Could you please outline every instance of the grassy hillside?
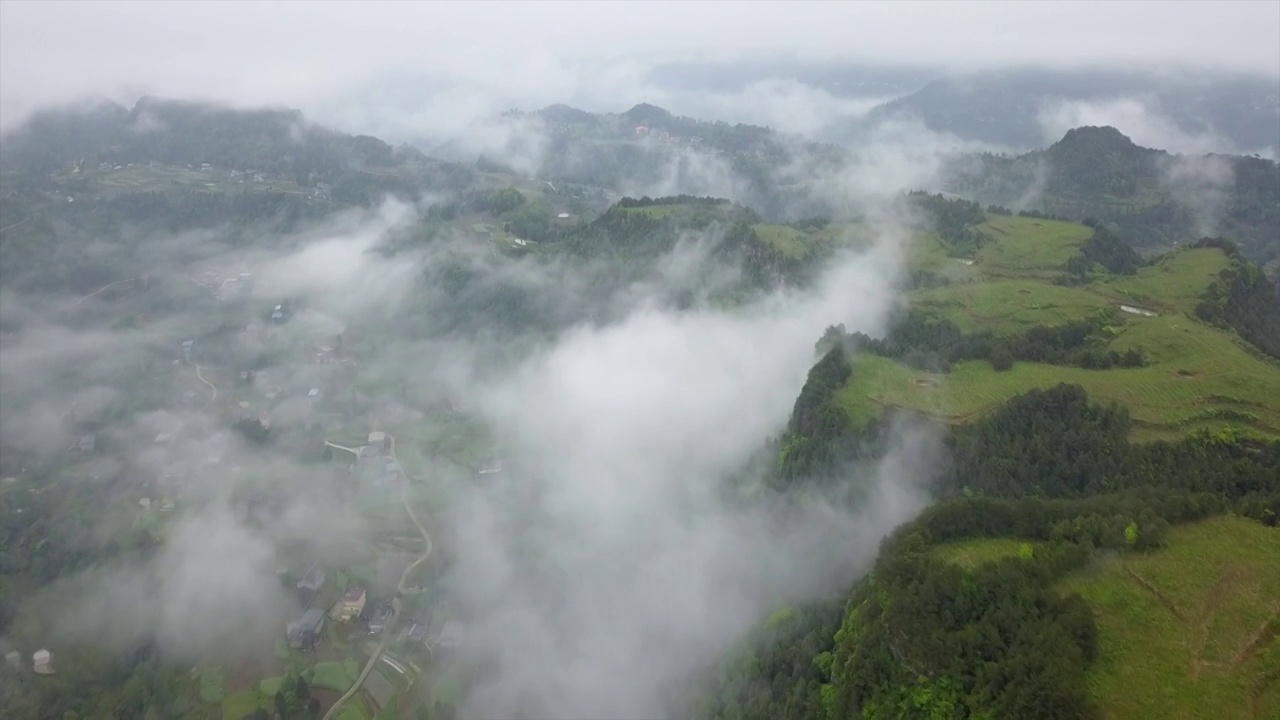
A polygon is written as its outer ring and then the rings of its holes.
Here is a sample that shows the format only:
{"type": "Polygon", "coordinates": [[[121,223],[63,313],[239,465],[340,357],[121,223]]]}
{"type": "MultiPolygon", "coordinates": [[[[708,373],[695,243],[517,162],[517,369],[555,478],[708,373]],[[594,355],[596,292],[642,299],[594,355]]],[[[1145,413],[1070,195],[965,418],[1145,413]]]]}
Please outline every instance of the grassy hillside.
{"type": "MultiPolygon", "coordinates": [[[[1196,319],[1194,309],[1208,286],[1229,263],[1224,253],[1215,248],[1189,248],[1172,253],[1128,276],[1101,274],[1084,286],[1055,285],[1064,264],[1092,232],[1083,225],[1022,217],[992,216],[980,228],[993,238],[978,251],[971,266],[949,259],[964,272],[949,274],[950,284],[912,292],[911,305],[930,316],[951,321],[965,332],[990,331],[998,335],[1016,335],[1037,326],[1060,326],[1100,315],[1106,318],[1106,350],[1142,349],[1149,363],[1143,367],[1099,370],[1017,361],[1009,371],[996,371],[988,361],[960,361],[947,373],[926,373],[891,359],[863,354],[856,358],[853,377],[841,393],[842,402],[856,423],[866,422],[882,407],[897,406],[924,411],[952,422],[964,422],[993,409],[1016,394],[1065,382],[1082,385],[1095,400],[1121,402],[1135,419],[1134,440],[1172,438],[1200,429],[1215,431],[1226,428],[1266,438],[1280,438],[1280,368],[1231,333],[1196,319]]],[[[918,238],[912,262],[920,269],[944,267],[946,243],[931,235],[918,238]]]]}
{"type": "MultiPolygon", "coordinates": [[[[1166,549],[1144,554],[1097,555],[1088,567],[1061,580],[1057,587],[1063,593],[1080,593],[1091,605],[1099,630],[1099,655],[1088,671],[1089,689],[1104,718],[1119,720],[1171,720],[1207,717],[1247,720],[1276,717],[1280,710],[1280,646],[1275,642],[1280,626],[1280,530],[1236,517],[1222,516],[1170,530],[1166,549]]],[[[939,545],[931,550],[940,558],[970,571],[986,563],[1017,555],[1034,544],[1006,538],[985,538],[939,545]]]]}
{"type": "Polygon", "coordinates": [[[1075,219],[1094,217],[1114,224],[1131,243],[1154,251],[1194,242],[1207,233],[1232,238],[1249,258],[1273,275],[1280,267],[1280,245],[1274,241],[1280,233],[1280,169],[1274,161],[1258,157],[1220,155],[1186,156],[1139,146],[1113,127],[1082,127],[1068,131],[1062,139],[1049,148],[1019,156],[975,155],[952,160],[943,172],[945,189],[985,204],[995,204],[1020,209],[1026,207],[1075,219]],[[1207,214],[1197,201],[1210,197],[1219,199],[1213,212],[1207,214]]]}

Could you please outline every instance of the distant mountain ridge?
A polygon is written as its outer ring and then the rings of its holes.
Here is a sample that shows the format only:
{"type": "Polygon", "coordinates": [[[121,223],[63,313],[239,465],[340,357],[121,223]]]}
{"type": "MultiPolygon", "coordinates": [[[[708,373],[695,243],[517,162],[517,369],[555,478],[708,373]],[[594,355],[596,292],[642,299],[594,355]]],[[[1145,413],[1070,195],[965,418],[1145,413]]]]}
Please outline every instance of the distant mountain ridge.
{"type": "MultiPolygon", "coordinates": [[[[1040,68],[966,73],[935,79],[919,89],[873,109],[864,119],[847,123],[838,140],[854,140],[881,123],[905,119],[919,119],[928,129],[1002,147],[1029,149],[1045,146],[1046,117],[1065,104],[1101,107],[1129,100],[1166,119],[1179,131],[1190,136],[1215,135],[1229,142],[1237,152],[1250,152],[1268,148],[1280,154],[1280,82],[1275,78],[1204,72],[1184,74],[1090,69],[1058,70],[1040,68]]],[[[1089,119],[1085,113],[1067,125],[1077,125],[1089,119]]]]}
{"type": "Polygon", "coordinates": [[[64,109],[45,111],[5,137],[0,149],[6,161],[22,171],[48,171],[62,162],[85,160],[91,162],[145,162],[153,160],[170,164],[211,164],[281,173],[331,169],[338,166],[383,167],[395,164],[395,153],[414,152],[406,148],[394,148],[375,137],[345,134],[308,122],[300,111],[291,109],[235,109],[211,104],[142,96],[131,109],[112,102],[77,111],[64,109]]]}

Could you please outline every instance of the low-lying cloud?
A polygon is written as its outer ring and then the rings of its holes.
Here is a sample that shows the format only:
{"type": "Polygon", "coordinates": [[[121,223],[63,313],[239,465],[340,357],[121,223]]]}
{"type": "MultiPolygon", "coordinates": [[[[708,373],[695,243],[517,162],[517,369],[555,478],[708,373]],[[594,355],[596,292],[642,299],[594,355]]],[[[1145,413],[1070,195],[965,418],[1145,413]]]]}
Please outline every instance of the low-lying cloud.
{"type": "Polygon", "coordinates": [[[800,518],[784,525],[759,504],[733,508],[723,501],[723,483],[783,424],[813,359],[813,341],[829,323],[879,333],[894,304],[901,236],[891,233],[866,254],[846,257],[811,292],[776,295],[735,312],[640,310],[611,326],[578,329],[480,392],[482,410],[520,469],[512,493],[471,492],[458,523],[459,555],[453,579],[467,604],[486,609],[475,625],[478,652],[498,655],[500,669],[477,686],[468,711],[478,717],[660,717],[674,710],[669,704],[681,681],[705,665],[774,606],[849,582],[851,566],[870,560],[880,536],[921,508],[933,437],[927,432],[904,432],[897,447],[871,477],[848,479],[871,487],[867,504],[851,515],[823,502],[800,503],[800,518]],[[526,491],[539,497],[536,508],[517,500],[526,491]],[[509,526],[516,517],[535,526],[514,532],[509,526]]]}

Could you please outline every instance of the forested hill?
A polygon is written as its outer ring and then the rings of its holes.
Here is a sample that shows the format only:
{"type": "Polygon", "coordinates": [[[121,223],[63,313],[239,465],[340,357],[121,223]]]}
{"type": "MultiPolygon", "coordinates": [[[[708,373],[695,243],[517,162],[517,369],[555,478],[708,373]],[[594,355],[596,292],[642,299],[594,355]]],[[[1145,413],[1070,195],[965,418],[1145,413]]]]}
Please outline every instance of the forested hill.
{"type": "Polygon", "coordinates": [[[769,719],[1155,720],[1183,713],[1244,720],[1280,716],[1280,648],[1274,597],[1280,597],[1280,439],[1280,294],[1271,282],[1227,240],[1203,239],[1151,260],[1140,259],[1106,223],[1077,224],[1036,215],[1017,215],[938,195],[912,194],[908,198],[933,224],[910,248],[911,278],[907,310],[881,339],[829,327],[781,438],[771,445],[777,460],[761,484],[788,500],[817,493],[857,504],[867,491],[865,465],[882,459],[905,424],[930,423],[947,449],[929,488],[933,506],[889,535],[869,572],[849,589],[808,603],[778,608],[705,681],[698,711],[717,720],[769,719]]]}
{"type": "Polygon", "coordinates": [[[139,165],[208,168],[235,172],[238,179],[280,179],[301,187],[332,186],[338,195],[365,196],[371,192],[356,186],[373,185],[372,192],[409,192],[424,184],[441,184],[447,171],[457,175],[460,168],[446,168],[409,146],[393,147],[374,137],[342,133],[308,122],[299,111],[278,109],[236,109],[205,103],[187,102],[143,96],[131,109],[112,103],[50,110],[40,113],[0,140],[0,150],[7,194],[33,188],[51,189],[59,175],[81,180],[94,173],[139,165]]]}
{"type": "Polygon", "coordinates": [[[1140,248],[1165,249],[1209,235],[1227,237],[1237,242],[1244,254],[1273,274],[1280,269],[1280,167],[1273,161],[1257,157],[1220,155],[1183,156],[1139,146],[1113,127],[1082,127],[1068,131],[1063,138],[1047,149],[1016,156],[984,154],[963,156],[947,163],[941,184],[950,191],[983,203],[1046,212],[1077,220],[1092,217],[1114,223],[1121,235],[1140,248]]]}
{"type": "MultiPolygon", "coordinates": [[[[522,159],[525,171],[557,183],[566,182],[605,188],[624,195],[666,195],[679,193],[727,197],[751,207],[767,219],[790,220],[831,212],[814,199],[810,186],[848,161],[848,151],[839,146],[819,143],[759,126],[706,121],[675,115],[662,108],[642,103],[620,113],[590,113],[564,105],[553,105],[534,112],[508,112],[496,121],[508,130],[503,145],[479,152],[467,138],[459,138],[430,149],[433,155],[457,162],[490,164],[488,153],[522,159]]],[[[508,170],[504,165],[494,165],[495,169],[508,170]]]]}

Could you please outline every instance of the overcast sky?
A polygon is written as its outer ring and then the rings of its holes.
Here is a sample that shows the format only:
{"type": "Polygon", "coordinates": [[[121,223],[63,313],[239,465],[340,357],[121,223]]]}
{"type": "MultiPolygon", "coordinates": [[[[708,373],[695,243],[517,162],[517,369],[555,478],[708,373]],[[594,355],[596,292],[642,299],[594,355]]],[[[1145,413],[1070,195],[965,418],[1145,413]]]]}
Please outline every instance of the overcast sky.
{"type": "Polygon", "coordinates": [[[755,2],[432,3],[378,2],[40,2],[0,1],[0,105],[7,126],[35,107],[97,93],[130,102],[143,93],[309,108],[352,94],[383,77],[447,76],[456,83],[482,85],[514,102],[576,97],[636,79],[651,62],[679,57],[778,52],[889,63],[936,64],[952,69],[1005,64],[1184,63],[1280,75],[1280,2],[865,2],[777,3],[755,2]]]}

